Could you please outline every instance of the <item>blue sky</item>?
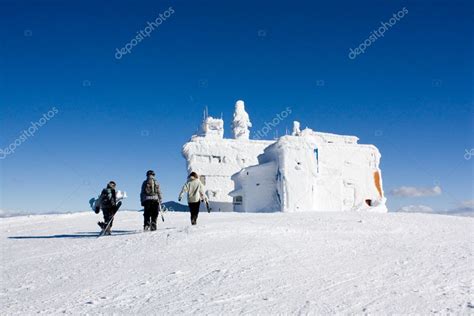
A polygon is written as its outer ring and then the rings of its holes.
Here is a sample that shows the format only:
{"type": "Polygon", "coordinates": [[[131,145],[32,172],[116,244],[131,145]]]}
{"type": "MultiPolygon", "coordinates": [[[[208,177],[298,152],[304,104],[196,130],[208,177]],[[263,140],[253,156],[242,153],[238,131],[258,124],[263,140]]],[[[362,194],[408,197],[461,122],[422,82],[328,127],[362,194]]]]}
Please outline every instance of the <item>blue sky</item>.
{"type": "Polygon", "coordinates": [[[175,200],[185,176],[185,162],[180,149],[200,124],[203,107],[208,106],[211,115],[224,117],[228,137],[233,106],[237,99],[244,99],[256,132],[287,107],[291,107],[293,113],[277,127],[280,135],[296,120],[318,131],[357,135],[362,143],[374,143],[381,151],[385,192],[404,186],[423,188],[442,187],[441,195],[416,197],[387,195],[389,208],[394,210],[407,205],[426,205],[436,210],[454,209],[473,197],[473,160],[464,158],[465,151],[473,148],[473,1],[130,1],[126,2],[4,1],[0,5],[0,96],[1,122],[0,148],[7,148],[26,129],[55,106],[58,113],[7,157],[0,160],[1,184],[1,209],[33,212],[85,210],[88,202],[112,178],[130,195],[125,208],[139,208],[139,188],[147,169],[155,169],[167,200],[175,200]],[[358,47],[372,32],[405,7],[409,12],[354,60],[348,57],[349,49],[358,47]],[[114,57],[117,48],[123,47],[152,21],[171,7],[175,12],[120,60],[114,57]]]}

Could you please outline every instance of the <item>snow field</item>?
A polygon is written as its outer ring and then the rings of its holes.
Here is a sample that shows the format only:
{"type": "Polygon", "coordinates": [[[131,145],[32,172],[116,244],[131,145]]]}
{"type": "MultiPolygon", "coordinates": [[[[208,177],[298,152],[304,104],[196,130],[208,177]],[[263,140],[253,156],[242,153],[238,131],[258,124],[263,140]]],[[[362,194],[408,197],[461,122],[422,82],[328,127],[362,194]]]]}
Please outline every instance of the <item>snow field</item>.
{"type": "Polygon", "coordinates": [[[473,257],[474,219],[426,214],[316,213],[275,213],[271,214],[201,213],[196,227],[190,226],[188,213],[168,213],[156,232],[141,233],[142,219],[141,212],[118,212],[112,236],[96,239],[99,216],[92,213],[79,213],[67,215],[43,215],[9,218],[0,220],[2,257],[1,315],[46,314],[271,314],[280,313],[303,314],[344,314],[438,313],[474,314],[473,288],[474,262],[473,257]]]}

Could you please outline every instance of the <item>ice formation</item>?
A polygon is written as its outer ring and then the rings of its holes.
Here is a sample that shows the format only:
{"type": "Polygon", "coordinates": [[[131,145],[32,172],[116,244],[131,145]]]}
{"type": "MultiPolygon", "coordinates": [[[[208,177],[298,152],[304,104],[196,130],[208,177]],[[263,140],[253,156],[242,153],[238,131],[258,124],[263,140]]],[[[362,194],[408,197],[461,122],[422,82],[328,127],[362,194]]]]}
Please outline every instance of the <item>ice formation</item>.
{"type": "Polygon", "coordinates": [[[248,113],[245,110],[245,106],[244,101],[238,100],[235,105],[235,109],[233,121],[233,128],[234,138],[237,139],[248,140],[250,135],[249,128],[253,126],[250,121],[248,113]]]}
{"type": "Polygon", "coordinates": [[[301,135],[300,124],[298,121],[294,121],[293,124],[293,130],[292,135],[295,136],[299,136],[301,135]]]}
{"type": "Polygon", "coordinates": [[[258,212],[287,212],[310,211],[325,212],[359,210],[387,212],[379,165],[381,156],[376,146],[358,144],[358,137],[317,132],[307,128],[301,131],[299,122],[295,121],[292,135],[287,135],[271,141],[248,139],[250,120],[242,101],[237,101],[233,124],[234,139],[224,139],[224,120],[205,116],[201,135],[195,135],[183,146],[183,154],[187,162],[188,172],[197,172],[206,187],[206,192],[212,208],[217,211],[258,212]]]}
{"type": "Polygon", "coordinates": [[[189,142],[184,145],[182,153],[187,162],[187,170],[189,174],[192,170],[200,175],[200,179],[206,187],[206,194],[209,200],[211,208],[216,211],[234,211],[233,198],[228,194],[235,188],[231,176],[244,168],[258,163],[258,155],[262,154],[264,149],[274,141],[250,140],[248,139],[250,123],[249,117],[245,110],[243,101],[237,101],[236,106],[236,111],[234,115],[234,139],[224,139],[224,123],[222,119],[217,119],[207,116],[204,117],[200,135],[194,135],[189,142]]]}
{"type": "Polygon", "coordinates": [[[202,133],[202,135],[206,135],[206,137],[211,138],[218,139],[222,139],[224,134],[224,123],[222,119],[216,119],[209,116],[205,117],[201,127],[202,133]]]}

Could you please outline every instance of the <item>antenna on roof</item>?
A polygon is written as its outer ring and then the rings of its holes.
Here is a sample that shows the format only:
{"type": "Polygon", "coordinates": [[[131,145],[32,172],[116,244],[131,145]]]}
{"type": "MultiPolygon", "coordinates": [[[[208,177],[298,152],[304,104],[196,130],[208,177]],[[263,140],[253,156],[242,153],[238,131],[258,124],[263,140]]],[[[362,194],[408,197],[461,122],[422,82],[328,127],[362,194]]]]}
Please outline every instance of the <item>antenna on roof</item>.
{"type": "Polygon", "coordinates": [[[221,112],[221,119],[223,119],[223,112],[221,112]]]}

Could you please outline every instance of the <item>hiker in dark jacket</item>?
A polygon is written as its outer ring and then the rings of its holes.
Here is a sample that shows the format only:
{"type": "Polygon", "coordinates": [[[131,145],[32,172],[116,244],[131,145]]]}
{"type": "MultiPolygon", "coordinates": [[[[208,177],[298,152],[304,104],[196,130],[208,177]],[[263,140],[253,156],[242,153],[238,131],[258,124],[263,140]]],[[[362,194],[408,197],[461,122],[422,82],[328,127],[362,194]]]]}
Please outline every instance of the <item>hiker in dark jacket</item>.
{"type": "Polygon", "coordinates": [[[106,235],[111,235],[111,230],[113,223],[113,218],[115,214],[120,206],[121,202],[117,203],[116,192],[115,187],[116,189],[116,184],[114,181],[110,181],[105,189],[103,189],[100,198],[100,207],[102,210],[104,218],[104,222],[98,222],[98,225],[104,230],[106,235]]]}
{"type": "Polygon", "coordinates": [[[155,174],[153,170],[148,170],[146,174],[147,178],[142,185],[140,197],[141,201],[141,204],[144,208],[144,230],[147,231],[148,230],[155,231],[157,227],[157,218],[161,207],[162,197],[159,184],[155,178],[155,174]]]}
{"type": "Polygon", "coordinates": [[[186,183],[184,185],[179,195],[178,200],[179,202],[183,197],[184,193],[188,193],[187,194],[188,205],[190,210],[191,216],[191,224],[196,226],[198,215],[199,215],[200,201],[204,201],[207,202],[207,197],[204,192],[204,186],[200,180],[196,172],[191,172],[186,183]]]}

